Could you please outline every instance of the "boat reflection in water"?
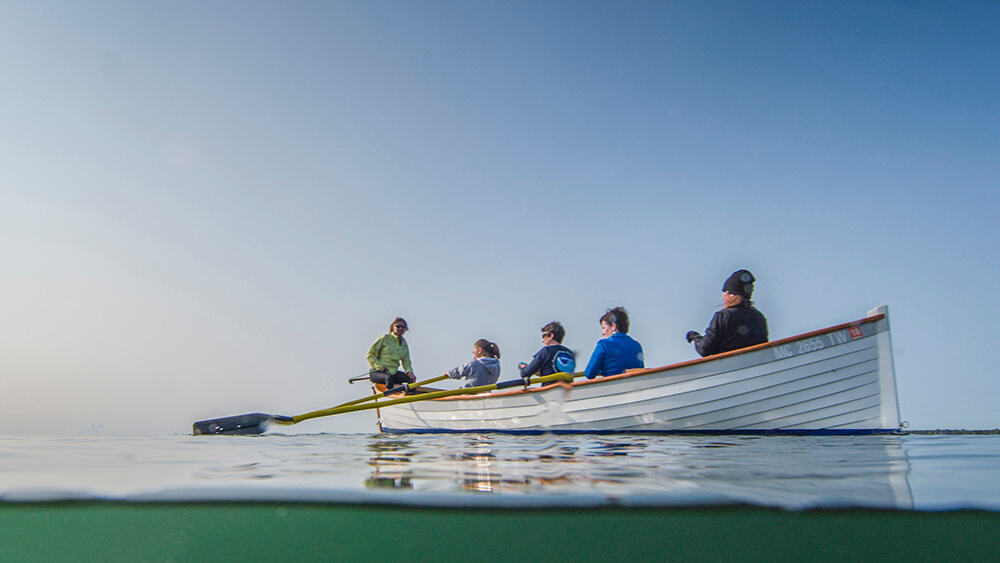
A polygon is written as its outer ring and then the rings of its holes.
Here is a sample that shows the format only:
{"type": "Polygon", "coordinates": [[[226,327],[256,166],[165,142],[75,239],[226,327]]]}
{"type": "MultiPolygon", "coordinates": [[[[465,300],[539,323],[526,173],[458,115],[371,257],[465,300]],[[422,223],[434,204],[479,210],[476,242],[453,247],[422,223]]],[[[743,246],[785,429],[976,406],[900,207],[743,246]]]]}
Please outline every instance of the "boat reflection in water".
{"type": "Polygon", "coordinates": [[[385,440],[373,442],[368,448],[375,451],[375,456],[369,461],[373,469],[371,476],[365,480],[364,484],[367,489],[413,489],[411,465],[413,452],[408,450],[411,443],[405,440],[385,440]]]}
{"type": "Polygon", "coordinates": [[[408,489],[419,496],[437,493],[439,502],[448,497],[447,504],[482,504],[485,499],[467,492],[490,493],[498,505],[565,506],[592,506],[611,505],[650,506],[748,504],[795,509],[855,507],[913,509],[913,499],[907,480],[909,464],[899,435],[843,436],[686,436],[632,435],[516,436],[495,435],[436,436],[436,444],[422,436],[412,441],[373,436],[372,474],[365,481],[366,488],[408,489]]]}

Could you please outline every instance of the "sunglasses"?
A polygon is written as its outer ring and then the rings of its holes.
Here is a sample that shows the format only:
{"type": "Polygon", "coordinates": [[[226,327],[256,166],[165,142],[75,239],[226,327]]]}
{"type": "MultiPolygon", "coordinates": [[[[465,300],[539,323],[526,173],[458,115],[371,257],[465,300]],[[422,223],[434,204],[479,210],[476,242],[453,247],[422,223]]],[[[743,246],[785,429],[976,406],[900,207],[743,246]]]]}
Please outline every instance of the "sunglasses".
{"type": "Polygon", "coordinates": [[[393,326],[397,329],[407,330],[407,327],[404,325],[397,324],[393,326]]]}
{"type": "Polygon", "coordinates": [[[547,337],[551,337],[553,333],[549,332],[543,332],[541,336],[543,339],[547,337]]]}

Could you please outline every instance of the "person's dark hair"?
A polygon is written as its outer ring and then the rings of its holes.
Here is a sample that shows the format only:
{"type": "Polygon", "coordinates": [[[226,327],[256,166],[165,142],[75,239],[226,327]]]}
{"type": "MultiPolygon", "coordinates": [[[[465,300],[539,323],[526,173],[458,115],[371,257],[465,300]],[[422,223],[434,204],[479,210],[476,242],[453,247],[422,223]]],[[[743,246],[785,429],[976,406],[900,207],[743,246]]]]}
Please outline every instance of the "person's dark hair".
{"type": "Polygon", "coordinates": [[[400,322],[401,322],[408,331],[408,324],[405,319],[404,319],[400,317],[397,317],[390,323],[389,328],[389,329],[391,333],[393,326],[400,322]]]}
{"type": "Polygon", "coordinates": [[[479,339],[474,344],[474,348],[478,348],[484,352],[486,356],[499,359],[500,357],[500,352],[498,347],[496,344],[485,339],[479,339]]]}
{"type": "Polygon", "coordinates": [[[543,333],[552,333],[552,338],[561,344],[565,336],[565,329],[561,323],[557,321],[553,321],[542,327],[541,332],[543,333]]]}
{"type": "Polygon", "coordinates": [[[627,334],[629,329],[629,319],[627,311],[624,307],[616,307],[608,310],[600,319],[601,322],[605,322],[609,324],[617,324],[617,331],[624,334],[627,334]]]}

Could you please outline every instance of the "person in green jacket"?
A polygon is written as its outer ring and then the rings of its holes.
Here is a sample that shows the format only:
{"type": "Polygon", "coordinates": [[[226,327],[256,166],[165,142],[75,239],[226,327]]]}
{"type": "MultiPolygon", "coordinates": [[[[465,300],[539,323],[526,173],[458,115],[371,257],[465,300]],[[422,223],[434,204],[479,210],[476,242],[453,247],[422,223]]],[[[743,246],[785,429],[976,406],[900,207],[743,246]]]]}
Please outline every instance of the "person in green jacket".
{"type": "Polygon", "coordinates": [[[407,342],[402,336],[409,328],[404,318],[397,317],[390,325],[389,333],[381,336],[374,342],[367,354],[367,359],[371,369],[369,377],[372,382],[390,387],[395,387],[403,383],[411,383],[416,381],[412,369],[407,342]],[[402,371],[398,370],[401,364],[402,371]]]}

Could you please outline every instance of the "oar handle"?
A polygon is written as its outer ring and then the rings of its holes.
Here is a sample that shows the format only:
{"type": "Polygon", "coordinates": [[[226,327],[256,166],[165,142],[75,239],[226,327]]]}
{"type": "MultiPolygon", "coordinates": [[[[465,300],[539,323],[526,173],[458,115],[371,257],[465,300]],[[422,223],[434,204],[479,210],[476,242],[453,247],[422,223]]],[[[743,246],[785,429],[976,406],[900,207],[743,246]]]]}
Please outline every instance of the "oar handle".
{"type": "Polygon", "coordinates": [[[527,383],[525,379],[522,379],[506,381],[507,382],[499,382],[495,385],[497,390],[504,389],[514,387],[523,386],[525,387],[531,384],[527,383]]]}
{"type": "Polygon", "coordinates": [[[346,402],[331,408],[339,408],[358,404],[382,398],[394,394],[399,393],[428,384],[444,380],[448,377],[444,375],[438,377],[413,383],[408,383],[386,391],[346,402]]]}
{"type": "Polygon", "coordinates": [[[405,383],[398,387],[386,390],[386,391],[378,395],[371,397],[366,397],[365,400],[370,400],[374,398],[378,398],[406,391],[410,389],[415,389],[424,385],[448,379],[448,375],[444,375],[422,381],[413,383],[405,383]]]}

